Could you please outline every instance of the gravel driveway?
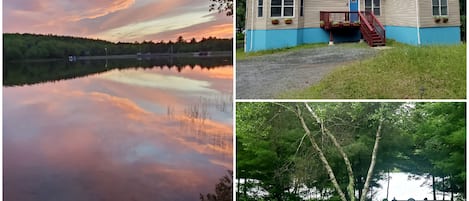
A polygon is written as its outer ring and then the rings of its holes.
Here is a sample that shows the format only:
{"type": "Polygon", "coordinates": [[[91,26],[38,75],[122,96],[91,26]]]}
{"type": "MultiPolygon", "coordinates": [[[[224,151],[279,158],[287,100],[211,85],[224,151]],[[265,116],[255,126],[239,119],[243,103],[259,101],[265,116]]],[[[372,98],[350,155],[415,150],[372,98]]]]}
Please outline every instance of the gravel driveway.
{"type": "Polygon", "coordinates": [[[289,90],[306,88],[320,81],[323,77],[342,64],[351,61],[373,56],[378,50],[370,48],[365,48],[345,47],[337,44],[333,46],[307,49],[256,57],[236,62],[236,99],[271,99],[275,98],[281,93],[289,90]]]}

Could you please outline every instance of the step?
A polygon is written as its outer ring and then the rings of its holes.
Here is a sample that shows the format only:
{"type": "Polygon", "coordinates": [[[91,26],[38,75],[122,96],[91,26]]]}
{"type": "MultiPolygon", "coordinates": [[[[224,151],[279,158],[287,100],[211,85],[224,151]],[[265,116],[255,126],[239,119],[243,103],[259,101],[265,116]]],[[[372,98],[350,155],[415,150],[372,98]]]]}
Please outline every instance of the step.
{"type": "Polygon", "coordinates": [[[381,42],[382,43],[373,43],[372,47],[373,46],[385,46],[385,43],[381,42]]]}

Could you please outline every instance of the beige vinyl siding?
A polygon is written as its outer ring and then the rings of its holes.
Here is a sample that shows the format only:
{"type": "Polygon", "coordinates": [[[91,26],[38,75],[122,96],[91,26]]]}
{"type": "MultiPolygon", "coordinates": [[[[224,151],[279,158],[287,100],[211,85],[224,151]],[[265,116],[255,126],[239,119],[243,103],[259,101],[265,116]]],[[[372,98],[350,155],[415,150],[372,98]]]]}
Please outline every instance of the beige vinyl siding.
{"type": "Polygon", "coordinates": [[[300,0],[294,0],[294,17],[270,17],[270,6],[271,0],[264,0],[264,4],[263,17],[257,17],[257,0],[254,0],[255,7],[253,8],[252,7],[253,0],[247,0],[246,5],[247,5],[246,16],[246,29],[251,29],[251,25],[252,19],[251,20],[252,10],[254,8],[254,29],[293,29],[307,27],[319,27],[320,19],[320,11],[348,11],[349,9],[347,1],[341,0],[330,0],[326,1],[322,0],[304,0],[304,16],[300,16],[300,0]],[[281,22],[277,25],[272,25],[272,19],[277,19],[281,22]],[[285,24],[284,19],[290,19],[294,20],[292,24],[285,24]]]}
{"type": "MultiPolygon", "coordinates": [[[[246,29],[252,29],[251,22],[254,21],[254,29],[258,29],[262,30],[269,29],[291,29],[313,27],[319,27],[320,17],[320,11],[349,11],[347,0],[330,0],[326,1],[322,0],[304,0],[304,16],[300,18],[300,0],[294,0],[295,8],[293,17],[270,17],[270,4],[271,0],[263,0],[263,17],[257,17],[257,0],[246,0],[247,10],[246,29]],[[294,22],[291,24],[285,24],[284,19],[291,18],[294,22]],[[277,25],[272,25],[272,19],[279,19],[280,23],[277,25]],[[251,18],[251,14],[255,15],[251,18]],[[255,9],[253,14],[252,9],[255,9]],[[254,1],[254,8],[252,7],[254,1]]],[[[383,25],[400,26],[406,26],[417,27],[416,0],[381,0],[381,15],[377,17],[383,25]]],[[[459,17],[459,4],[458,0],[448,0],[448,14],[449,21],[446,23],[435,23],[432,13],[432,0],[419,0],[420,26],[423,27],[454,26],[460,26],[459,17]]],[[[360,0],[360,12],[365,10],[365,0],[360,0]]]]}
{"type": "MultiPolygon", "coordinates": [[[[380,9],[380,15],[375,17],[384,25],[385,23],[385,19],[386,13],[384,13],[388,10],[385,5],[386,4],[388,0],[381,0],[380,9]]],[[[365,11],[365,0],[360,0],[360,11],[365,11]]],[[[399,1],[397,0],[390,0],[393,1],[399,1]]]]}
{"type": "Polygon", "coordinates": [[[382,0],[382,4],[385,9],[383,13],[385,13],[383,22],[385,25],[398,26],[409,26],[416,27],[417,25],[416,3],[415,0],[382,0]]]}
{"type": "Polygon", "coordinates": [[[248,29],[252,29],[252,22],[254,22],[254,29],[266,29],[266,27],[267,11],[266,9],[267,5],[266,6],[267,1],[270,3],[270,0],[264,0],[263,11],[263,16],[261,17],[257,17],[257,10],[258,0],[247,0],[246,3],[246,17],[245,28],[248,29]],[[252,7],[254,1],[254,7],[253,9],[252,7]],[[254,13],[252,12],[253,10],[254,9],[254,13]],[[253,15],[253,16],[250,15],[254,14],[253,15]]]}
{"type": "Polygon", "coordinates": [[[330,0],[326,1],[322,0],[305,0],[304,21],[304,27],[319,27],[320,25],[320,11],[349,11],[349,7],[347,3],[347,1],[341,0],[330,0]]]}
{"type": "Polygon", "coordinates": [[[420,10],[420,15],[421,27],[430,27],[451,26],[460,26],[459,0],[448,0],[448,22],[446,23],[441,22],[437,23],[434,20],[433,14],[432,11],[432,0],[419,0],[420,10]]]}

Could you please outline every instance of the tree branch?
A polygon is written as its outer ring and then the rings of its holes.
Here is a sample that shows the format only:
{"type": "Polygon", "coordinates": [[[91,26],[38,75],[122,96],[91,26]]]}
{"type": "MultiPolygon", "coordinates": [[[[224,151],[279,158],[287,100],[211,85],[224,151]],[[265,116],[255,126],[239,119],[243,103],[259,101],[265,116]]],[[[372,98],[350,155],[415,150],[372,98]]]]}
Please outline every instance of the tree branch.
{"type": "Polygon", "coordinates": [[[345,163],[348,174],[349,183],[347,187],[347,190],[351,201],[355,201],[354,186],[354,177],[352,167],[347,155],[335,137],[325,126],[323,122],[307,103],[304,103],[306,107],[310,113],[314,118],[319,125],[320,123],[322,133],[328,136],[336,147],[341,155],[345,163]]]}
{"type": "Polygon", "coordinates": [[[324,166],[325,167],[330,179],[334,186],[342,201],[347,201],[345,194],[344,194],[339,185],[336,179],[333,171],[320,147],[319,147],[311,133],[311,132],[305,122],[303,117],[301,113],[301,109],[300,109],[297,104],[297,110],[296,114],[300,121],[304,130],[309,137],[311,143],[318,154],[320,159],[324,166]]]}

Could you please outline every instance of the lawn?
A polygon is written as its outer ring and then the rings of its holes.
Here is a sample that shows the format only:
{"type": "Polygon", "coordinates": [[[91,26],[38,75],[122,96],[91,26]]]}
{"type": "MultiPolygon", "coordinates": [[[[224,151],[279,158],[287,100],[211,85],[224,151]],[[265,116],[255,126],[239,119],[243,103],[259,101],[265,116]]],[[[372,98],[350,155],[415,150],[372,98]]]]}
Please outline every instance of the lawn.
{"type": "Polygon", "coordinates": [[[325,43],[316,43],[312,44],[305,44],[297,46],[291,47],[282,48],[266,50],[259,51],[253,52],[244,52],[243,48],[237,48],[236,51],[236,60],[244,60],[250,58],[254,58],[252,57],[267,55],[277,53],[292,51],[297,50],[312,48],[322,47],[326,47],[328,45],[325,43]]]}
{"type": "Polygon", "coordinates": [[[466,44],[455,45],[451,46],[426,46],[420,47],[391,43],[392,49],[384,50],[379,54],[373,58],[361,61],[356,61],[340,68],[328,75],[317,84],[305,89],[292,91],[282,94],[280,98],[297,99],[465,99],[466,95],[466,44]]]}

